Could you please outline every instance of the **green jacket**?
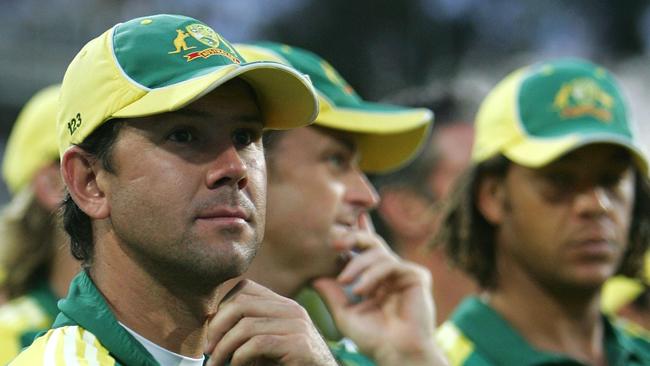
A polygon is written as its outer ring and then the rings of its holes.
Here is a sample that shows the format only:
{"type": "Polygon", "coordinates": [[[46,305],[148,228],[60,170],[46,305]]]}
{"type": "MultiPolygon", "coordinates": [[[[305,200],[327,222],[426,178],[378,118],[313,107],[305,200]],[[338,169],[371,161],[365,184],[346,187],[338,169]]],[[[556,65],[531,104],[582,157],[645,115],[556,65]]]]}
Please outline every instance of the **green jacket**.
{"type": "MultiPolygon", "coordinates": [[[[67,298],[58,302],[60,312],[50,330],[36,339],[33,344],[21,353],[11,364],[29,366],[43,363],[47,359],[50,365],[89,365],[112,366],[122,365],[127,366],[155,366],[159,364],[142,345],[118,323],[103,297],[87,274],[83,271],[72,281],[67,298]]],[[[365,357],[348,349],[339,343],[330,343],[330,349],[341,364],[348,366],[361,366],[372,365],[365,357]]]]}
{"type": "MultiPolygon", "coordinates": [[[[547,365],[584,366],[584,364],[565,355],[542,351],[534,348],[493,309],[476,297],[470,297],[461,303],[450,319],[439,328],[436,338],[452,365],[481,366],[495,365],[502,366],[547,365]]],[[[603,321],[605,325],[605,336],[604,343],[609,366],[621,366],[650,365],[650,343],[648,339],[639,335],[635,335],[611,323],[609,319],[603,316],[603,321]]]]}
{"type": "Polygon", "coordinates": [[[158,366],[158,362],[154,360],[147,350],[119,324],[102,296],[86,272],[82,271],[72,282],[67,297],[57,303],[60,312],[50,330],[36,339],[32,345],[22,352],[10,365],[32,365],[43,364],[46,359],[49,365],[89,365],[112,366],[118,365],[139,366],[158,366]]]}

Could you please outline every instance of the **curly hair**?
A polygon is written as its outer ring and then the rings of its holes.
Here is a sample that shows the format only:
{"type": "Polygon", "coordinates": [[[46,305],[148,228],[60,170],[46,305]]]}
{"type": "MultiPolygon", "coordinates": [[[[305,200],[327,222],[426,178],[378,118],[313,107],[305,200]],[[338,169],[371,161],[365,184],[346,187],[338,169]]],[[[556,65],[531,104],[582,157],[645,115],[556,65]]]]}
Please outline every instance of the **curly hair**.
{"type": "MultiPolygon", "coordinates": [[[[496,269],[495,226],[486,220],[476,205],[479,186],[486,177],[505,178],[511,164],[510,160],[501,155],[471,167],[459,179],[443,209],[440,229],[433,241],[432,246],[443,246],[453,264],[457,266],[475,278],[482,288],[491,289],[497,286],[496,269]]],[[[635,175],[635,199],[629,235],[629,243],[616,274],[642,279],[643,257],[650,241],[650,183],[645,175],[636,170],[635,175]]]]}

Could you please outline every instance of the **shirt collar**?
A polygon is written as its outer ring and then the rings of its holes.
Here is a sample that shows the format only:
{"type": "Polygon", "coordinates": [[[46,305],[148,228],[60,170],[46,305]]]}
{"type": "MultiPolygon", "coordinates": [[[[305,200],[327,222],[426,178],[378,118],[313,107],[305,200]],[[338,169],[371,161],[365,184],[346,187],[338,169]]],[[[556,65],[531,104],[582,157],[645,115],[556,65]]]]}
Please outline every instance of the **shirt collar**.
{"type": "Polygon", "coordinates": [[[120,325],[101,294],[86,271],[81,271],[73,280],[69,289],[68,296],[57,303],[61,312],[55,321],[53,328],[68,325],[78,325],[94,334],[106,349],[123,364],[132,365],[154,366],[158,364],[147,350],[130,334],[120,325]]]}
{"type": "MultiPolygon", "coordinates": [[[[484,355],[493,363],[499,365],[512,365],[521,364],[522,360],[526,360],[526,364],[531,365],[553,364],[574,365],[583,365],[579,362],[565,355],[549,352],[541,351],[532,347],[519,333],[514,330],[506,320],[491,307],[476,297],[471,297],[462,302],[452,316],[451,320],[473,343],[479,353],[484,355]]],[[[605,346],[609,365],[625,365],[631,362],[640,361],[643,353],[635,344],[633,340],[611,324],[609,320],[603,316],[605,327],[605,346]]]]}

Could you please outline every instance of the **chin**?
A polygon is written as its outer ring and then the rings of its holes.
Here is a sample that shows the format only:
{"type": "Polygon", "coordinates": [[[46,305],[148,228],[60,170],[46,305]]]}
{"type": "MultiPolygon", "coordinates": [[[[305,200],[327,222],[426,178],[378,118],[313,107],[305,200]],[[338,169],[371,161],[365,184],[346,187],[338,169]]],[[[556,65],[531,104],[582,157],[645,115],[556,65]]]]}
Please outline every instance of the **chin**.
{"type": "Polygon", "coordinates": [[[589,290],[599,290],[606,281],[613,276],[613,270],[605,269],[601,269],[599,270],[585,271],[576,274],[573,281],[576,287],[583,288],[589,290]]]}

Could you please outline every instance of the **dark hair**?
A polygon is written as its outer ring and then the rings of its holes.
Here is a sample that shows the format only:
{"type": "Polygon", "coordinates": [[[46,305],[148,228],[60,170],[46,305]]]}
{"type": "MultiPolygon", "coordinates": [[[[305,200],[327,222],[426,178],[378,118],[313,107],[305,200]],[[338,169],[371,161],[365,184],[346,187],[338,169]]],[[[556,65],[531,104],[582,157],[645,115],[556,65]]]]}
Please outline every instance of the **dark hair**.
{"type": "MultiPolygon", "coordinates": [[[[64,228],[70,237],[70,246],[72,255],[77,259],[82,261],[85,267],[89,267],[92,263],[94,248],[92,225],[90,217],[78,207],[66,189],[65,196],[60,209],[64,228]]],[[[114,173],[114,167],[112,164],[112,149],[122,126],[124,125],[124,121],[115,119],[104,123],[93,132],[82,142],[76,145],[102,163],[103,168],[109,172],[114,173]]]]}
{"type": "MultiPolygon", "coordinates": [[[[477,280],[481,287],[489,289],[496,287],[495,227],[484,218],[476,204],[479,185],[487,177],[505,178],[511,162],[503,156],[498,156],[487,161],[471,167],[458,181],[443,210],[440,229],[431,245],[442,245],[453,264],[459,267],[477,280]]],[[[635,199],[629,235],[629,243],[617,273],[634,278],[641,278],[643,263],[643,256],[647,249],[650,238],[650,183],[645,175],[636,170],[635,175],[635,199]]]]}

